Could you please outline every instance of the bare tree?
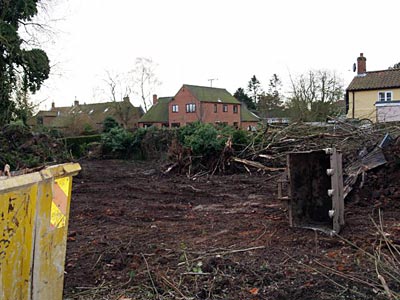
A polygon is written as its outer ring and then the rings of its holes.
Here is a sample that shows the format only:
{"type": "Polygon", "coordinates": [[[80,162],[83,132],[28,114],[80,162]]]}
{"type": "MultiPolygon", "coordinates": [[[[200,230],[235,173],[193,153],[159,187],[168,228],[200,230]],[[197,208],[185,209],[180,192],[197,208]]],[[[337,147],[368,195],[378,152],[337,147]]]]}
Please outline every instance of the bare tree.
{"type": "Polygon", "coordinates": [[[322,120],[326,118],[327,114],[329,114],[332,108],[332,104],[337,101],[342,99],[344,91],[343,90],[343,80],[334,73],[326,70],[318,70],[316,71],[310,71],[304,74],[302,74],[295,79],[290,76],[292,88],[288,104],[296,116],[302,119],[315,120],[322,120]]]}
{"type": "Polygon", "coordinates": [[[129,97],[132,92],[132,87],[128,79],[127,75],[122,73],[118,73],[107,70],[106,73],[106,77],[104,80],[108,88],[110,98],[114,105],[117,117],[122,124],[124,128],[128,128],[129,122],[134,116],[133,108],[129,100],[129,97]]]}
{"type": "Polygon", "coordinates": [[[136,58],[135,65],[134,69],[130,73],[132,79],[134,84],[134,93],[138,95],[141,99],[145,112],[147,112],[151,105],[151,96],[154,92],[155,88],[161,84],[156,75],[157,64],[153,62],[151,58],[140,57],[136,58]]]}
{"type": "Polygon", "coordinates": [[[127,75],[122,73],[117,73],[113,71],[107,70],[105,72],[106,74],[105,79],[102,80],[106,83],[109,92],[109,96],[112,102],[122,101],[124,97],[129,96],[132,92],[132,83],[131,85],[129,81],[127,75]]]}

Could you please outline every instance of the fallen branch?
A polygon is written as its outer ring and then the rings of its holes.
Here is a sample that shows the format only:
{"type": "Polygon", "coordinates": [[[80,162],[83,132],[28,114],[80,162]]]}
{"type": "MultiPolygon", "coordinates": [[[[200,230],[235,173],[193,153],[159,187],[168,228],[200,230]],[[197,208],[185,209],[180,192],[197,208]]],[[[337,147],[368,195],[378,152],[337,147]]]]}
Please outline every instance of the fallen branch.
{"type": "Polygon", "coordinates": [[[236,157],[232,157],[231,160],[235,162],[240,163],[244,165],[250,166],[261,170],[268,171],[284,171],[287,169],[285,168],[278,168],[268,167],[258,162],[242,159],[236,157]]]}

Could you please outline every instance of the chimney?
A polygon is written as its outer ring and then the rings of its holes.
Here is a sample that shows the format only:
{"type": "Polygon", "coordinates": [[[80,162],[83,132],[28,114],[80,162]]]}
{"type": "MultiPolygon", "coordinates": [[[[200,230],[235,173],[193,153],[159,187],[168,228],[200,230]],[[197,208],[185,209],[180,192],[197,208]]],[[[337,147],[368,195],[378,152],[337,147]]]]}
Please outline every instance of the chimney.
{"type": "Polygon", "coordinates": [[[74,102],[74,106],[78,106],[79,105],[79,101],[75,99],[74,102]]]}
{"type": "Polygon", "coordinates": [[[51,110],[55,110],[55,103],[54,100],[51,104],[51,110]]]}
{"type": "Polygon", "coordinates": [[[123,99],[124,102],[130,102],[130,100],[129,96],[125,96],[123,99]]]}
{"type": "Polygon", "coordinates": [[[153,105],[157,104],[158,100],[157,95],[155,94],[153,94],[153,105]]]}
{"type": "Polygon", "coordinates": [[[360,53],[360,55],[357,59],[357,73],[358,75],[366,73],[366,59],[363,55],[363,53],[360,53]]]}

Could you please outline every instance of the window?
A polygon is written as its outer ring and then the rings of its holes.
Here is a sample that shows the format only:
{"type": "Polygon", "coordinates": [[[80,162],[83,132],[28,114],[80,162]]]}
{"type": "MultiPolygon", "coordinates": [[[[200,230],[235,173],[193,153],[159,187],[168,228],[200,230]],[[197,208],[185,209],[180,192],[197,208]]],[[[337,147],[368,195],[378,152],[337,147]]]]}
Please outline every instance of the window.
{"type": "Polygon", "coordinates": [[[172,112],[176,112],[174,113],[179,112],[179,108],[178,105],[174,104],[173,106],[172,104],[172,112]]]}
{"type": "Polygon", "coordinates": [[[382,91],[384,92],[379,92],[378,95],[378,100],[379,102],[392,101],[392,92],[390,91],[382,91]]]}
{"type": "Polygon", "coordinates": [[[233,113],[238,113],[238,107],[239,106],[235,105],[233,107],[233,113]]]}
{"type": "Polygon", "coordinates": [[[225,104],[223,106],[223,112],[228,112],[228,106],[229,105],[225,104]]]}
{"type": "Polygon", "coordinates": [[[214,113],[217,113],[217,109],[218,105],[216,104],[214,104],[214,113]]]}
{"type": "Polygon", "coordinates": [[[186,112],[188,113],[192,113],[196,111],[196,104],[192,103],[188,103],[190,104],[186,104],[186,112]]]}
{"type": "Polygon", "coordinates": [[[238,123],[238,122],[234,122],[233,125],[237,130],[239,126],[238,123]]]}
{"type": "Polygon", "coordinates": [[[180,123],[171,123],[171,128],[179,128],[180,127],[180,123]]]}

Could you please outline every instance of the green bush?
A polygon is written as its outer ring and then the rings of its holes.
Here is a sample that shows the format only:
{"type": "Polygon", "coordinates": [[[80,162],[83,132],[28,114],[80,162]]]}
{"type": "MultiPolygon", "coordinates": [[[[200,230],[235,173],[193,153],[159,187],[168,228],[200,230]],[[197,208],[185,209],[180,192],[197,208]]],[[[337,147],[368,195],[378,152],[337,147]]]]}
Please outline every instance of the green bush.
{"type": "Polygon", "coordinates": [[[183,145],[185,141],[185,137],[193,135],[198,128],[202,125],[200,122],[195,122],[182,127],[181,127],[177,130],[177,134],[179,142],[183,145]]]}
{"type": "Polygon", "coordinates": [[[194,155],[200,155],[207,156],[211,155],[223,150],[227,138],[220,135],[216,128],[210,124],[198,124],[195,129],[193,133],[184,137],[184,146],[191,148],[194,155]]]}
{"type": "Polygon", "coordinates": [[[149,129],[143,128],[139,128],[133,133],[132,152],[132,157],[135,159],[144,159],[147,157],[146,156],[142,148],[142,142],[148,130],[149,129]]]}
{"type": "Polygon", "coordinates": [[[104,119],[103,124],[103,132],[108,133],[111,129],[120,127],[118,123],[113,117],[109,116],[108,116],[104,119]]]}
{"type": "Polygon", "coordinates": [[[235,130],[234,130],[232,134],[232,141],[234,150],[239,151],[243,150],[245,148],[250,144],[251,140],[252,134],[247,131],[239,129],[235,130]]]}
{"type": "Polygon", "coordinates": [[[211,155],[215,152],[219,152],[223,150],[228,139],[230,137],[232,140],[233,149],[237,151],[241,150],[249,144],[251,135],[249,132],[226,125],[221,124],[217,126],[210,124],[203,124],[199,122],[196,122],[180,128],[178,132],[178,138],[181,144],[192,149],[194,155],[211,155]]]}
{"type": "Polygon", "coordinates": [[[162,159],[166,157],[170,146],[173,140],[177,138],[180,144],[186,148],[191,149],[191,153],[195,156],[200,156],[206,159],[214,156],[218,157],[225,146],[228,139],[231,138],[234,150],[239,151],[243,149],[247,146],[250,140],[250,136],[248,132],[224,125],[217,127],[211,124],[204,124],[196,122],[175,130],[169,129],[152,127],[148,128],[140,128],[132,133],[120,127],[114,127],[101,135],[102,152],[104,156],[126,159],[130,158],[137,159],[162,159]]]}
{"type": "Polygon", "coordinates": [[[101,136],[102,150],[104,155],[113,157],[118,158],[127,158],[131,157],[133,152],[134,136],[132,133],[120,127],[114,127],[109,130],[109,132],[103,133],[101,136]]]}

